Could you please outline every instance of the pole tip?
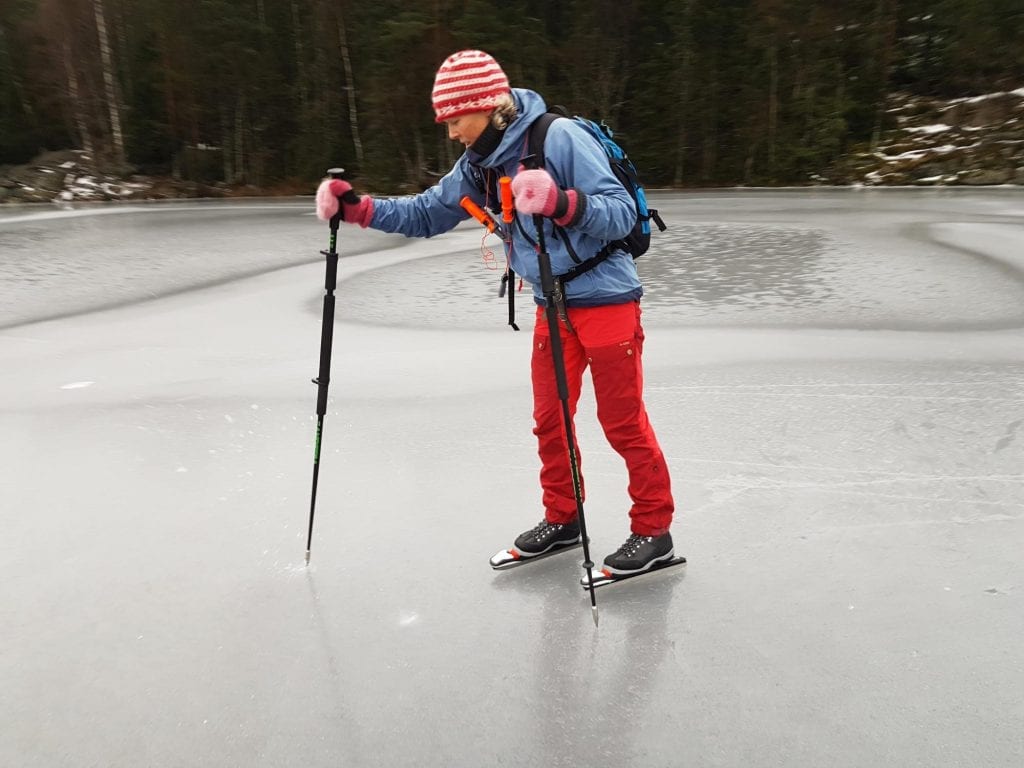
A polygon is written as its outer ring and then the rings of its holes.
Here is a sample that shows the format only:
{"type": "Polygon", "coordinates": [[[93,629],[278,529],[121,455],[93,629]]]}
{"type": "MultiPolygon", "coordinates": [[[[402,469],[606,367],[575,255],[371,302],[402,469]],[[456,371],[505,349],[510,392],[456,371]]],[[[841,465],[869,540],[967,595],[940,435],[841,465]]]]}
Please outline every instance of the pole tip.
{"type": "Polygon", "coordinates": [[[305,563],[308,567],[310,560],[310,550],[306,550],[305,553],[305,563]]]}
{"type": "Polygon", "coordinates": [[[599,618],[598,609],[595,604],[592,608],[592,616],[596,628],[599,624],[599,618]]]}

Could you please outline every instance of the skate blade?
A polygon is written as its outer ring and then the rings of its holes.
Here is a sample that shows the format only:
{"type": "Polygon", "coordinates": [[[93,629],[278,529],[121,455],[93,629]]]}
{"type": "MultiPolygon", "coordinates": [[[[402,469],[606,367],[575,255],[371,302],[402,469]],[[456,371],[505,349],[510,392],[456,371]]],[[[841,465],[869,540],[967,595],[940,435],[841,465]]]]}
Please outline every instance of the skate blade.
{"type": "Polygon", "coordinates": [[[514,549],[501,550],[488,560],[492,568],[496,570],[505,570],[532,563],[563,552],[581,547],[583,542],[578,542],[558,546],[542,554],[528,557],[523,555],[514,549]]]}
{"type": "MultiPolygon", "coordinates": [[[[650,575],[675,566],[686,565],[687,561],[684,556],[676,556],[670,559],[657,564],[644,571],[630,574],[615,574],[603,569],[595,569],[593,573],[593,586],[595,590],[602,587],[636,578],[650,575]]],[[[580,580],[580,584],[585,591],[591,589],[585,574],[580,580]]]]}

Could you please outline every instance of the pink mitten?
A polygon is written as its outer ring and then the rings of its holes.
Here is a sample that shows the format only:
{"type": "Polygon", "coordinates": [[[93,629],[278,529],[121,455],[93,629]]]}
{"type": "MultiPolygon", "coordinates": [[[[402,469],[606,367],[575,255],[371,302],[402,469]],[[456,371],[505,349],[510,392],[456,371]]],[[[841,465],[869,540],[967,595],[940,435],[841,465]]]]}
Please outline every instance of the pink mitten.
{"type": "Polygon", "coordinates": [[[543,216],[550,216],[554,214],[559,200],[559,195],[564,195],[548,172],[542,169],[522,170],[513,178],[511,185],[516,208],[519,212],[527,214],[539,214],[543,216]]]}
{"type": "Polygon", "coordinates": [[[318,188],[316,199],[317,215],[321,220],[328,220],[337,214],[340,200],[343,221],[347,223],[355,223],[364,228],[368,226],[372,218],[374,209],[373,197],[367,196],[360,197],[353,190],[349,183],[340,179],[324,179],[318,188]]]}
{"type": "Polygon", "coordinates": [[[316,197],[316,213],[318,218],[326,221],[333,217],[338,211],[339,202],[337,195],[333,194],[331,187],[332,184],[340,180],[324,179],[320,184],[317,190],[316,197]]]}

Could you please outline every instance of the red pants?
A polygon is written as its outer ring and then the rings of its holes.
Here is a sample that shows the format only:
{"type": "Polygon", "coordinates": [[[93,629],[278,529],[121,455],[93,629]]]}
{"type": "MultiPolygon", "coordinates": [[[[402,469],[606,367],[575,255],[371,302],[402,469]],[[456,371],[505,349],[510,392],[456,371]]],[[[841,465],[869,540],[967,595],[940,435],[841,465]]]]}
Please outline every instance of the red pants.
{"type": "MultiPolygon", "coordinates": [[[[575,333],[571,333],[560,320],[559,327],[569,393],[569,409],[574,419],[581,389],[583,372],[589,365],[594,388],[598,418],[608,442],[625,460],[629,477],[631,531],[644,536],[659,535],[669,530],[674,510],[669,473],[643,403],[642,349],[644,339],[639,302],[587,308],[569,308],[568,317],[575,333]]],[[[577,513],[562,408],[557,388],[545,310],[538,307],[531,364],[534,401],[535,433],[542,466],[540,476],[547,521],[564,524],[575,519],[577,513]]],[[[580,473],[581,495],[584,488],[580,473]]]]}

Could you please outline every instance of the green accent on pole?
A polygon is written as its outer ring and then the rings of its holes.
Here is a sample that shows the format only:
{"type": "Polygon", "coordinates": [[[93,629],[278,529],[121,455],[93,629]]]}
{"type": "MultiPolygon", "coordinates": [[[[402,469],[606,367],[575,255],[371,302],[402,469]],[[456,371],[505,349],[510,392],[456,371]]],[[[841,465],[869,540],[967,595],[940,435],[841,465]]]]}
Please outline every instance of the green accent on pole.
{"type": "Polygon", "coordinates": [[[318,423],[316,433],[315,447],[314,458],[314,463],[318,463],[319,461],[321,446],[321,435],[322,433],[320,425],[318,423]]]}

